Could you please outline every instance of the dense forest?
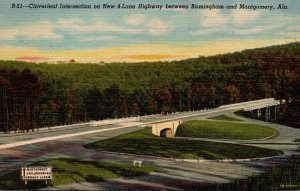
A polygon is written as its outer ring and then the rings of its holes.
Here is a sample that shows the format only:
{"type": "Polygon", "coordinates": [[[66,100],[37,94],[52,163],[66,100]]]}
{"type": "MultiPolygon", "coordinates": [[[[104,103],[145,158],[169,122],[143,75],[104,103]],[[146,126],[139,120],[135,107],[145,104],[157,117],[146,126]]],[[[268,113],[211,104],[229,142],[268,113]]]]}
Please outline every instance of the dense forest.
{"type": "Polygon", "coordinates": [[[182,111],[188,111],[215,107],[225,104],[271,97],[288,100],[288,106],[279,119],[295,126],[300,126],[299,102],[300,68],[300,43],[289,44],[249,50],[221,55],[202,57],[178,61],[166,62],[120,63],[74,63],[54,64],[11,61],[0,61],[0,131],[7,131],[11,130],[26,131],[37,128],[65,124],[70,124],[85,121],[165,112],[182,111]]]}

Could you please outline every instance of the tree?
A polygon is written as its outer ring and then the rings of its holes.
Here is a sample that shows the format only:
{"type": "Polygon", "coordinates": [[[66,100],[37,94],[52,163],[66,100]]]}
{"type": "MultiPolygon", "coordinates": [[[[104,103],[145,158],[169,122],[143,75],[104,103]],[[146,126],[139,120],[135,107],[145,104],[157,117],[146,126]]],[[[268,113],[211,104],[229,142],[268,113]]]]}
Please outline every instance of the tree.
{"type": "Polygon", "coordinates": [[[75,105],[74,107],[75,101],[75,99],[74,92],[73,92],[69,90],[65,94],[66,106],[65,104],[66,110],[66,122],[64,123],[69,124],[73,124],[73,116],[75,105]]]}
{"type": "Polygon", "coordinates": [[[3,130],[9,132],[9,116],[8,99],[8,94],[7,92],[11,89],[11,85],[9,81],[5,78],[4,77],[0,77],[0,91],[2,95],[2,102],[3,120],[3,130]]]}
{"type": "Polygon", "coordinates": [[[154,100],[157,102],[157,106],[159,111],[168,112],[172,111],[172,95],[170,89],[167,87],[163,87],[161,88],[156,88],[154,96],[155,96],[154,100]]]}
{"type": "Polygon", "coordinates": [[[238,103],[240,100],[240,91],[235,85],[231,84],[230,84],[226,86],[227,95],[228,97],[229,103],[238,103]]]}
{"type": "Polygon", "coordinates": [[[24,113],[23,113],[25,120],[25,128],[27,131],[31,128],[33,132],[34,128],[36,128],[36,124],[37,118],[36,119],[37,99],[38,97],[41,93],[41,86],[39,82],[39,80],[34,74],[33,75],[29,69],[24,69],[21,75],[21,85],[23,86],[21,89],[21,94],[25,97],[23,97],[25,101],[24,109],[24,113]]]}
{"type": "Polygon", "coordinates": [[[121,93],[118,85],[116,84],[112,84],[108,89],[107,87],[104,91],[104,99],[106,111],[106,117],[115,117],[115,118],[120,116],[118,105],[120,101],[121,97],[121,93]]]}

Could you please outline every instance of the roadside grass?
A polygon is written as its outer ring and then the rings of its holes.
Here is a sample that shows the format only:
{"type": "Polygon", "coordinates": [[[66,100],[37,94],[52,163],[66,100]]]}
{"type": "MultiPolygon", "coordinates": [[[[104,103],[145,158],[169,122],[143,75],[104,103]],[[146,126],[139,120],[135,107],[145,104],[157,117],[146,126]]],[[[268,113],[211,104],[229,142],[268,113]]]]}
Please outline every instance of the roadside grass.
{"type": "Polygon", "coordinates": [[[139,167],[128,164],[109,162],[83,161],[72,159],[53,159],[49,160],[36,163],[32,166],[53,166],[53,179],[49,181],[47,186],[44,181],[28,181],[28,184],[26,186],[21,179],[20,171],[16,171],[0,177],[0,189],[33,189],[44,188],[48,186],[54,186],[68,184],[72,183],[87,182],[94,182],[105,181],[109,179],[121,177],[135,176],[144,175],[156,170],[155,168],[143,166],[144,167],[139,167]]]}
{"type": "Polygon", "coordinates": [[[278,166],[273,167],[266,172],[261,174],[252,176],[245,179],[236,180],[231,183],[218,185],[214,185],[210,188],[204,190],[214,190],[225,191],[229,190],[233,191],[248,190],[300,190],[300,159],[290,159],[290,160],[278,166]]]}
{"type": "Polygon", "coordinates": [[[273,156],[282,154],[281,151],[262,148],[251,146],[233,144],[221,143],[206,141],[189,140],[181,139],[164,138],[155,136],[151,134],[151,128],[146,128],[146,129],[122,135],[108,139],[89,144],[84,147],[100,150],[114,152],[126,153],[152,156],[172,158],[205,159],[234,159],[251,158],[273,156]]]}
{"type": "Polygon", "coordinates": [[[225,115],[220,115],[218,116],[207,118],[210,119],[217,120],[232,121],[244,121],[233,117],[232,117],[225,115]]]}
{"type": "Polygon", "coordinates": [[[276,130],[271,128],[253,124],[245,123],[236,123],[219,121],[197,120],[187,121],[182,123],[178,128],[176,134],[177,137],[189,137],[217,139],[229,139],[242,140],[259,139],[269,137],[276,134],[276,130]]]}

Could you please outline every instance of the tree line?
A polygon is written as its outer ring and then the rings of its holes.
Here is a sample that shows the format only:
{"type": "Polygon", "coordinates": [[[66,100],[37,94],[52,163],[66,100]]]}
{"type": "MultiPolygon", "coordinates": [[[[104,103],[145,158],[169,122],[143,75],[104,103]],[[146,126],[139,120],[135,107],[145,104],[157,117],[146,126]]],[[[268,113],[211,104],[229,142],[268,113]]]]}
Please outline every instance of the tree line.
{"type": "Polygon", "coordinates": [[[41,87],[38,79],[36,75],[32,74],[30,70],[26,69],[21,72],[17,70],[8,70],[4,68],[0,68],[0,79],[1,107],[1,127],[0,125],[2,131],[8,131],[14,128],[23,131],[36,128],[36,121],[38,117],[37,108],[38,110],[38,98],[41,94],[41,87]]]}
{"type": "MultiPolygon", "coordinates": [[[[102,119],[181,111],[189,111],[215,107],[220,105],[271,97],[286,100],[293,103],[299,99],[298,86],[299,88],[299,47],[300,43],[293,43],[285,45],[268,47],[227,54],[168,62],[116,63],[80,63],[58,64],[34,63],[11,61],[0,61],[0,91],[1,95],[0,114],[0,131],[16,130],[21,131],[26,131],[42,127],[89,121],[102,119]]],[[[281,120],[288,120],[289,115],[282,114],[281,120]]],[[[298,113],[289,107],[286,111],[298,113]]]]}

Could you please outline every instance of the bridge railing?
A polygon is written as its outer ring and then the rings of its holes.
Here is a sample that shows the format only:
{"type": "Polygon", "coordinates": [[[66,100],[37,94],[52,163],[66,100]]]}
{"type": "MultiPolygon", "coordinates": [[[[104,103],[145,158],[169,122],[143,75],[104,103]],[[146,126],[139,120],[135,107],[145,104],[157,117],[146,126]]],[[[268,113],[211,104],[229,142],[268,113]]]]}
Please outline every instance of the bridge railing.
{"type": "Polygon", "coordinates": [[[27,130],[29,131],[21,130],[14,130],[7,132],[0,132],[0,135],[3,136],[7,136],[15,134],[34,133],[49,131],[59,131],[61,129],[71,129],[84,127],[89,126],[90,123],[88,122],[74,124],[68,125],[61,125],[55,126],[43,127],[31,129],[27,130]]]}
{"type": "Polygon", "coordinates": [[[123,118],[115,119],[102,120],[96,121],[92,121],[90,122],[90,126],[108,125],[109,124],[125,123],[137,121],[140,121],[140,117],[131,117],[127,118],[123,118]]]}
{"type": "Polygon", "coordinates": [[[280,105],[280,101],[278,100],[273,100],[275,101],[271,103],[261,104],[251,105],[250,107],[244,108],[244,111],[248,111],[260,109],[268,107],[277,106],[275,105],[280,105]]]}
{"type": "Polygon", "coordinates": [[[257,104],[262,104],[274,102],[276,100],[273,98],[265,98],[267,99],[256,100],[245,102],[238,103],[232,104],[223,105],[218,108],[224,109],[222,108],[225,108],[235,107],[242,106],[240,107],[245,106],[257,104]]]}

